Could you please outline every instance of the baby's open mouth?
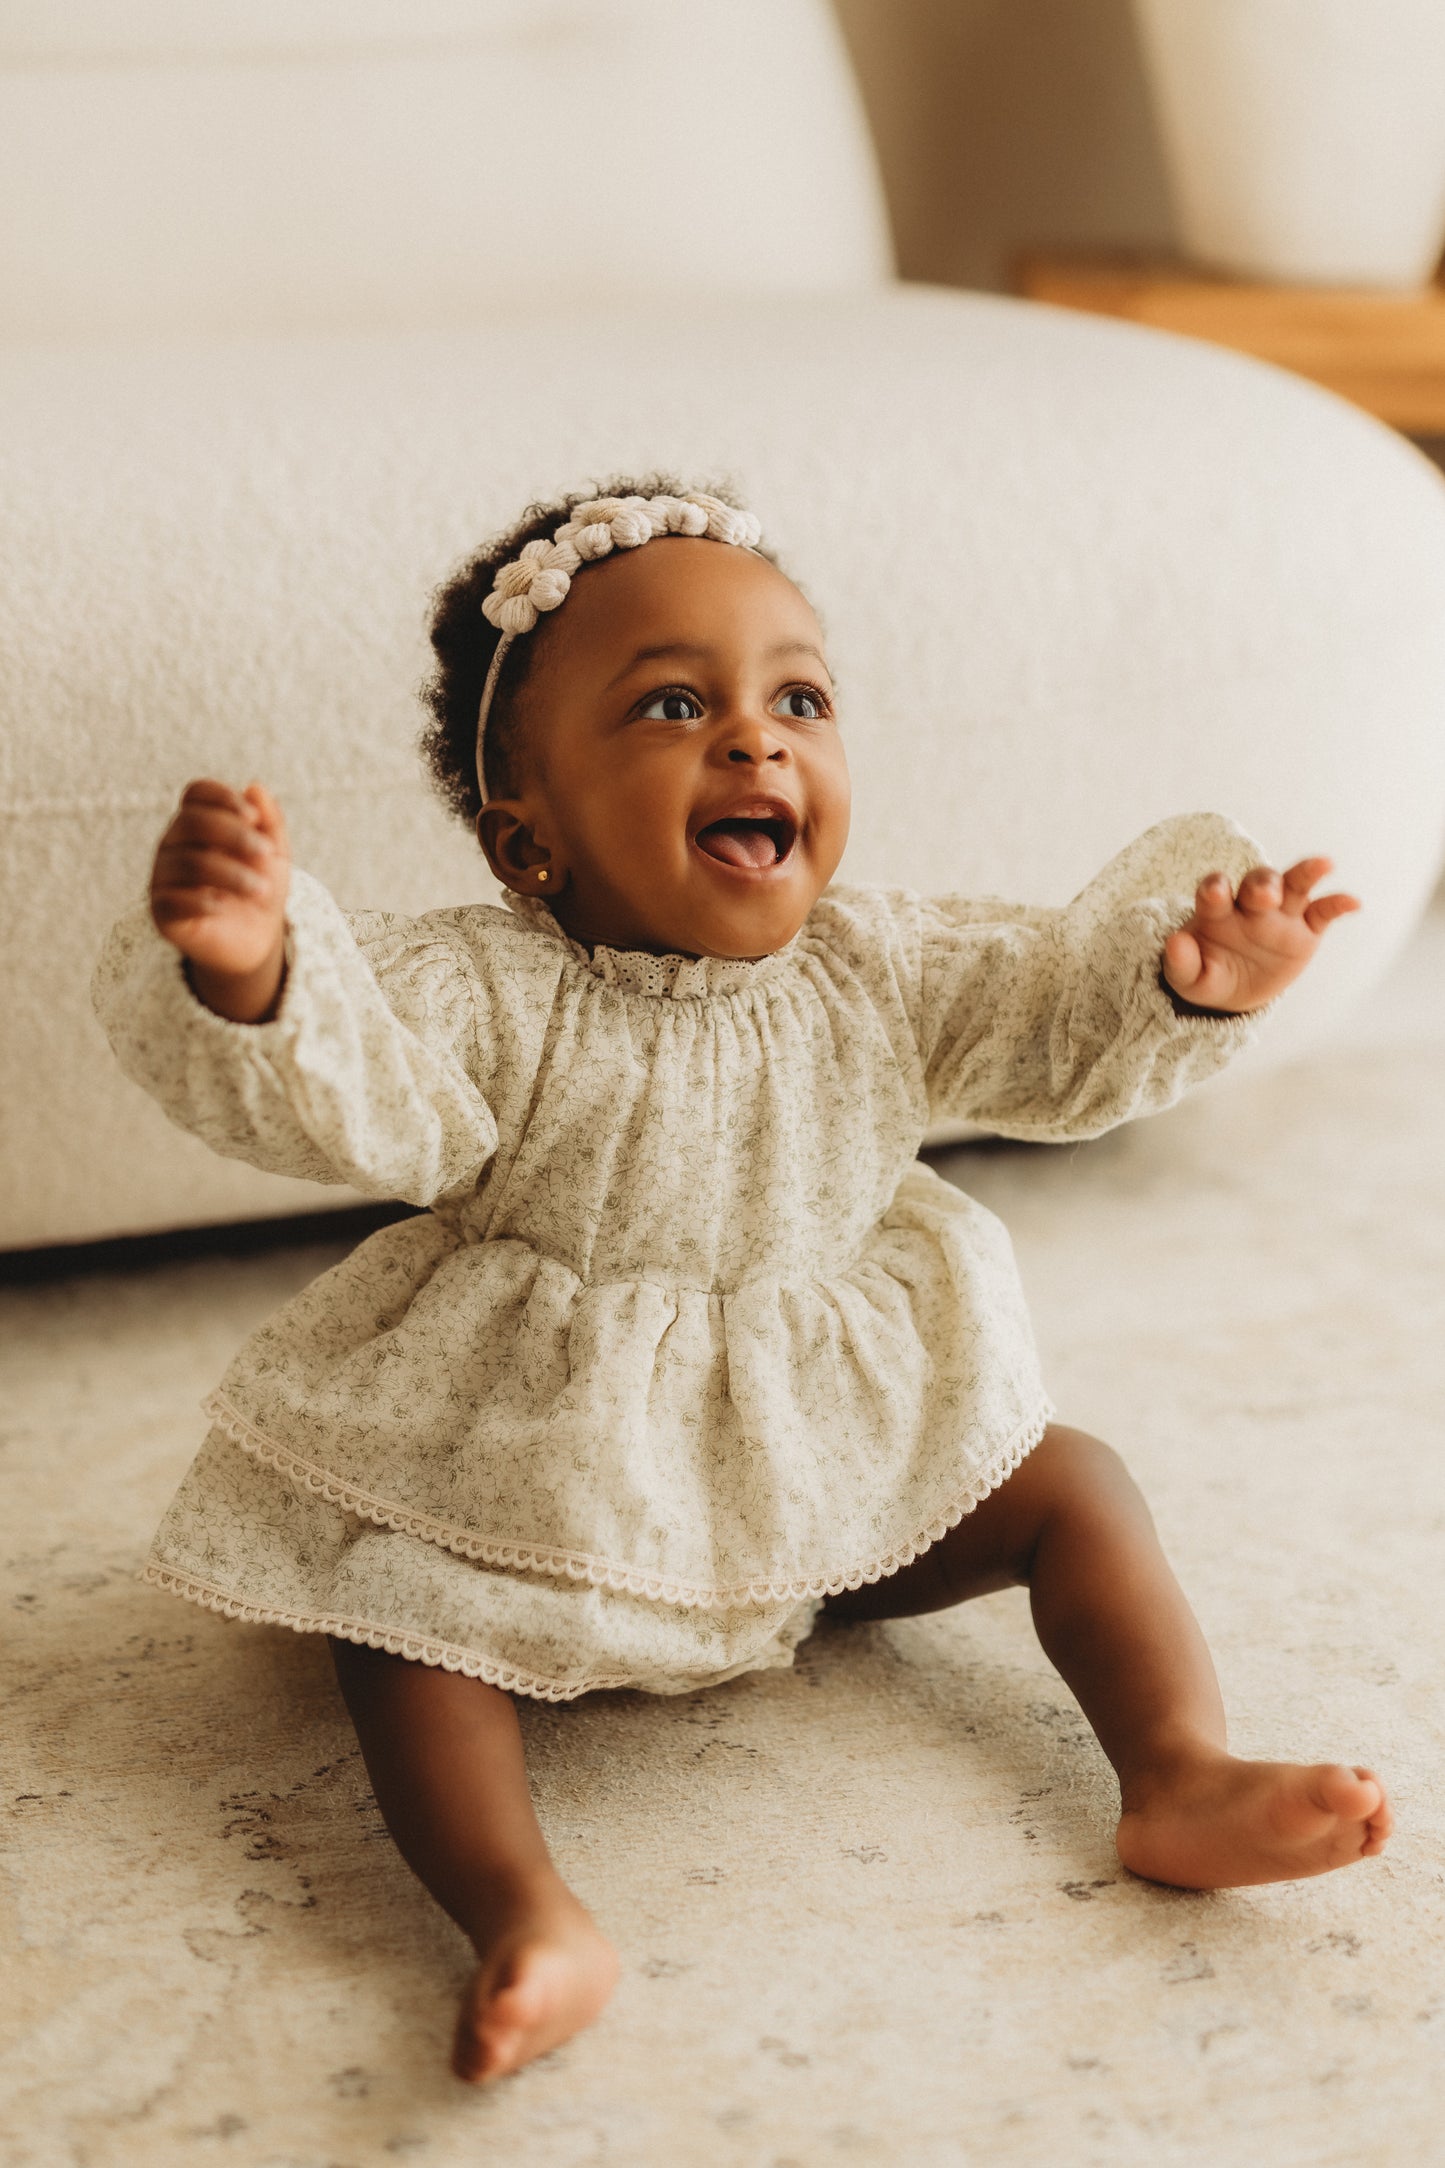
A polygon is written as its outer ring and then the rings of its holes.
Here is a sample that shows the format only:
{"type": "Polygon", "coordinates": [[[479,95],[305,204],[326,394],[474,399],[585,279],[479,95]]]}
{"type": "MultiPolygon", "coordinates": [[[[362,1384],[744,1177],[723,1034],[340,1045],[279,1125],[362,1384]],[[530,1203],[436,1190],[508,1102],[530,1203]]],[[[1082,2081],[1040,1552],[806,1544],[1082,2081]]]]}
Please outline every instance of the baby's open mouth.
{"type": "Polygon", "coordinates": [[[698,831],[695,840],[699,849],[722,863],[745,868],[764,868],[780,862],[788,856],[796,838],[796,825],[784,815],[765,817],[731,817],[717,821],[698,831]]]}

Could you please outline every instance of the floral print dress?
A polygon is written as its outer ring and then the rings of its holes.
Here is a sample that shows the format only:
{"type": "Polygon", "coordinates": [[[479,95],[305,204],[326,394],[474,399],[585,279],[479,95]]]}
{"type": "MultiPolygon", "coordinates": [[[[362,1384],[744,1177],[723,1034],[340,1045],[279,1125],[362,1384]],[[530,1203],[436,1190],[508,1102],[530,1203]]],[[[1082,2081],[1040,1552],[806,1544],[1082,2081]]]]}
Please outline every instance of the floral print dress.
{"type": "Polygon", "coordinates": [[[96,1005],[123,1067],[174,1120],[227,1156],[427,1208],[373,1235],[252,1334],[205,1405],[212,1426],[156,1536],[148,1578],[226,1615],[341,1636],[551,1700],[612,1686],[673,1693],[791,1660],[826,1594],[898,1571],[957,1522],[1019,1465],[1051,1415],[1009,1240],[996,1218],[916,1158],[930,1121],[966,1117],[1014,1139],[1075,1140],[1168,1104],[1247,1041],[1255,1022],[1179,1012],[1159,979],[1163,939],[1190,915],[1196,880],[1217,867],[1236,881],[1259,854],[1232,822],[1199,814],[1151,828],[1062,909],[834,883],[787,947],[752,962],[581,947],[535,899],[403,916],[342,912],[317,880],[292,873],[284,995],[272,1022],[238,1025],[204,1008],[142,904],[113,929],[95,976],[96,1005]]]}

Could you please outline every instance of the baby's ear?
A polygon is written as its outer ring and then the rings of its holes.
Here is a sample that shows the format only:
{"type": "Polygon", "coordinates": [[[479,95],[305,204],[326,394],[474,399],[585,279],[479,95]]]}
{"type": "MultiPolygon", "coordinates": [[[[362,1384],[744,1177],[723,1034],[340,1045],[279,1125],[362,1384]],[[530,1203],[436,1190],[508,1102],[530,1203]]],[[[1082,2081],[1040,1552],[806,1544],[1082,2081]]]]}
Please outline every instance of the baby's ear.
{"type": "Polygon", "coordinates": [[[478,840],[496,878],[519,894],[546,894],[560,886],[560,878],[551,868],[551,854],[538,843],[517,802],[503,799],[488,801],[477,817],[478,840]]]}
{"type": "Polygon", "coordinates": [[[478,843],[494,874],[509,885],[507,870],[507,843],[515,835],[518,825],[514,815],[509,815],[503,803],[494,799],[480,809],[475,824],[478,843]]]}

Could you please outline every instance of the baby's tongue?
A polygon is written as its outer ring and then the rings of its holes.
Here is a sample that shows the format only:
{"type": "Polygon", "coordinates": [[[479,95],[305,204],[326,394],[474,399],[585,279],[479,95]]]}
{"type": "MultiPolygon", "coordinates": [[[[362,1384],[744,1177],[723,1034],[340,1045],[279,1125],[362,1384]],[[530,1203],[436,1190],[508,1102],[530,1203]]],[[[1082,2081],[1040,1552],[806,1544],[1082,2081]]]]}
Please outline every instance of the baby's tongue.
{"type": "Polygon", "coordinates": [[[766,828],[746,821],[720,821],[698,832],[696,840],[700,849],[722,862],[745,867],[760,867],[775,864],[777,853],[773,838],[766,828]]]}

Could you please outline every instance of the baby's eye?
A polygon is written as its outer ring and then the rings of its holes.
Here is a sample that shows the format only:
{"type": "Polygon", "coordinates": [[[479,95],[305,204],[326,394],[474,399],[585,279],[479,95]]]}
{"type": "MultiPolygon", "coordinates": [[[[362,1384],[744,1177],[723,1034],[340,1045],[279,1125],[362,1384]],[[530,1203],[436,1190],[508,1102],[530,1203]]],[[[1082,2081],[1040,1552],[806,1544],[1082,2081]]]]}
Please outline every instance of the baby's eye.
{"type": "Polygon", "coordinates": [[[788,711],[793,719],[822,719],[826,711],[822,696],[809,687],[792,687],[782,694],[774,704],[775,711],[781,702],[798,703],[802,705],[791,706],[788,711]]]}
{"type": "Polygon", "coordinates": [[[657,694],[639,713],[641,719],[653,719],[674,722],[690,720],[702,712],[696,697],[685,691],[674,689],[657,694]]]}

